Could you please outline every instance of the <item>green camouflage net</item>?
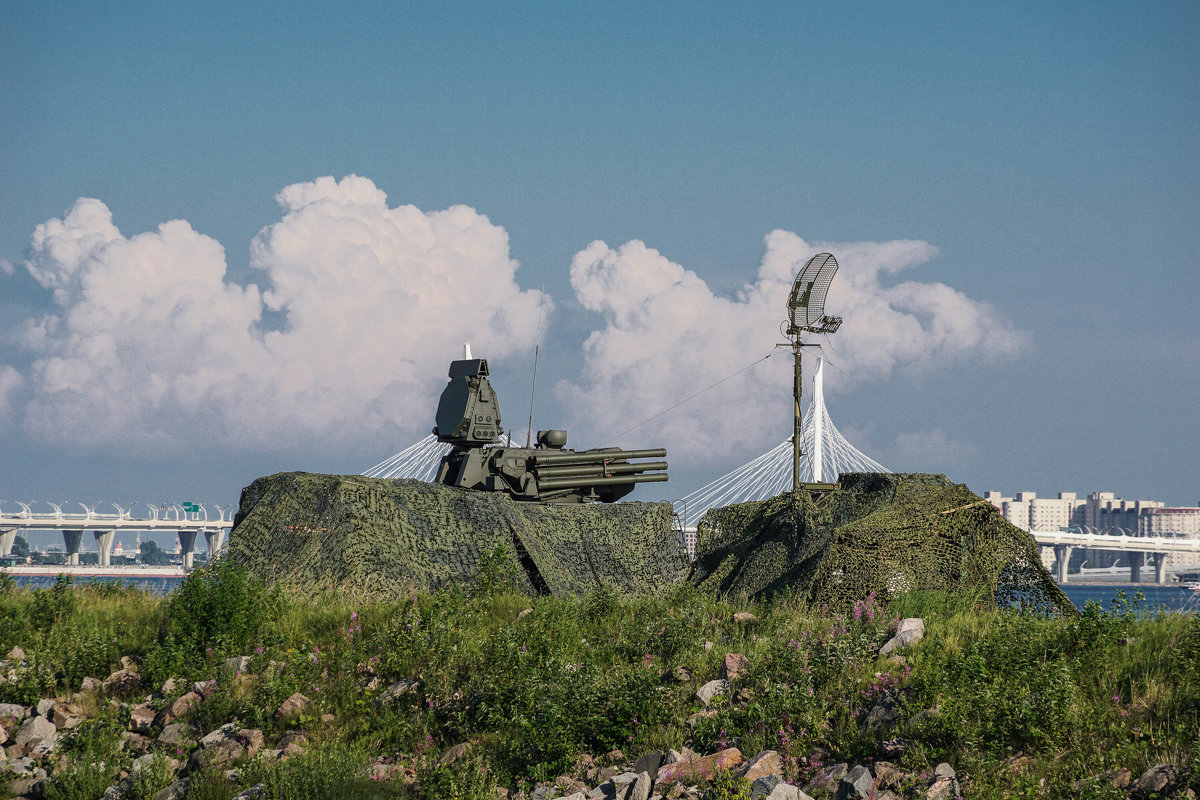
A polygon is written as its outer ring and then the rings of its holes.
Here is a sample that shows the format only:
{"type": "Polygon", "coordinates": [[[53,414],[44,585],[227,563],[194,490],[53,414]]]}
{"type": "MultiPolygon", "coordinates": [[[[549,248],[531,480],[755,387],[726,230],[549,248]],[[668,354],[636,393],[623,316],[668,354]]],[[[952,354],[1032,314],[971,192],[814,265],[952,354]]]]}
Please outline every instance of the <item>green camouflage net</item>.
{"type": "Polygon", "coordinates": [[[711,510],[700,520],[691,580],[702,589],[729,595],[758,597],[787,592],[812,604],[844,609],[873,592],[881,598],[912,590],[938,590],[994,603],[1000,607],[1020,606],[1042,612],[1074,613],[1074,607],[1042,565],[1033,537],[1004,520],[992,506],[962,485],[951,484],[943,475],[913,474],[849,473],[842,475],[836,490],[818,493],[800,492],[711,510]]]}
{"type": "Polygon", "coordinates": [[[228,548],[229,558],[265,580],[305,594],[330,590],[381,597],[395,596],[412,587],[432,588],[471,579],[484,559],[502,546],[510,555],[524,590],[558,595],[579,594],[603,584],[627,592],[650,592],[683,579],[688,562],[671,527],[671,506],[666,503],[630,503],[559,506],[515,502],[506,495],[481,492],[416,481],[300,473],[283,473],[259,479],[243,490],[228,548]]]}

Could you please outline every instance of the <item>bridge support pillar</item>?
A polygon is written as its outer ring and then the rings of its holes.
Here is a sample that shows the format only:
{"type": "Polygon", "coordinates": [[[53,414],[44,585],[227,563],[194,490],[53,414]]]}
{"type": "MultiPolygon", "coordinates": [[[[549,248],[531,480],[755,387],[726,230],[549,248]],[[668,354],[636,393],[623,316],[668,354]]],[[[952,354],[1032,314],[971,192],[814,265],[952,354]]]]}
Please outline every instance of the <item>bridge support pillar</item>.
{"type": "Polygon", "coordinates": [[[194,555],[196,535],[196,530],[177,530],[184,570],[191,570],[194,565],[194,555]]]}
{"type": "Polygon", "coordinates": [[[16,536],[16,528],[0,530],[0,556],[6,556],[11,554],[16,536]]]}
{"type": "Polygon", "coordinates": [[[1054,545],[1055,561],[1055,578],[1059,584],[1067,584],[1068,567],[1070,558],[1073,547],[1068,545],[1054,545]]]}
{"type": "Polygon", "coordinates": [[[108,531],[94,531],[94,535],[98,552],[98,566],[111,566],[111,553],[115,534],[115,530],[108,531]]]}
{"type": "Polygon", "coordinates": [[[208,558],[210,563],[213,562],[224,545],[225,535],[225,530],[222,528],[212,530],[205,530],[204,533],[208,548],[208,558]]]}
{"type": "Polygon", "coordinates": [[[1158,584],[1164,584],[1166,575],[1166,566],[1167,558],[1165,553],[1154,553],[1155,562],[1154,566],[1155,572],[1155,582],[1158,584]]]}
{"type": "Polygon", "coordinates": [[[1145,554],[1142,552],[1131,552],[1126,553],[1130,559],[1130,579],[1132,583],[1141,583],[1141,569],[1145,561],[1145,554]]]}
{"type": "Polygon", "coordinates": [[[67,564],[71,566],[78,566],[80,563],[80,552],[84,530],[63,530],[64,543],[65,547],[67,564]]]}

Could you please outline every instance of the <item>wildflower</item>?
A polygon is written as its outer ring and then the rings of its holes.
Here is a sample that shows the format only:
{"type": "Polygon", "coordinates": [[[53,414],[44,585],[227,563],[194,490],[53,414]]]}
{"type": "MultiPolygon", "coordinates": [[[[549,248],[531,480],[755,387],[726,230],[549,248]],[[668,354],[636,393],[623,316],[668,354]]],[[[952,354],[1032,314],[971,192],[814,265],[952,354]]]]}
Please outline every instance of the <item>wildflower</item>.
{"type": "Polygon", "coordinates": [[[260,646],[256,646],[253,651],[257,654],[262,654],[264,651],[262,647],[260,646]]]}

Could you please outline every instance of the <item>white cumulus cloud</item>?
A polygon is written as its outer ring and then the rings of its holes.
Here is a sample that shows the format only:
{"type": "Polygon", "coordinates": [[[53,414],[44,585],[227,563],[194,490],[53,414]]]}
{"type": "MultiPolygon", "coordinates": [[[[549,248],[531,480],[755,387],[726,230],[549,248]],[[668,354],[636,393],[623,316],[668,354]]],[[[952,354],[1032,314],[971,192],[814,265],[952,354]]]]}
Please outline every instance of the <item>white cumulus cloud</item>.
{"type": "Polygon", "coordinates": [[[25,269],[54,295],[57,312],[25,323],[18,339],[36,358],[24,379],[10,366],[0,365],[0,377],[25,384],[29,398],[22,411],[28,431],[45,440],[91,444],[127,443],[173,447],[183,443],[290,448],[300,439],[348,444],[378,435],[422,435],[428,427],[448,362],[465,340],[495,359],[534,346],[539,317],[552,306],[544,294],[519,288],[505,230],[465,205],[428,213],[411,206],[388,207],[386,195],[365,177],[349,176],[339,181],[327,177],[286,187],[276,197],[284,216],[260,232],[251,245],[251,266],[263,273],[262,289],[227,281],[224,247],[180,220],[163,223],[157,230],[126,237],[113,224],[110,210],[99,200],[82,198],[62,217],[37,226],[25,269]],[[264,311],[276,312],[281,325],[263,325],[264,311]]]}
{"type": "Polygon", "coordinates": [[[716,295],[698,275],[636,240],[614,249],[598,240],[576,255],[571,266],[571,283],[580,304],[601,316],[604,324],[587,338],[580,379],[558,383],[557,395],[577,409],[581,420],[609,420],[599,434],[614,435],[774,351],[777,355],[750,368],[639,429],[625,444],[653,439],[683,456],[723,455],[746,443],[761,444],[782,440],[790,434],[791,357],[777,349],[788,293],[798,268],[817,251],[834,252],[841,266],[826,303],[827,312],[846,319],[826,355],[838,370],[826,372],[826,386],[847,386],[861,380],[887,377],[894,369],[931,370],[967,360],[988,360],[1016,355],[1028,344],[1028,334],[1015,328],[988,306],[938,282],[897,281],[894,276],[936,257],[938,249],[922,241],[811,243],[779,229],[765,236],[765,252],[755,280],[731,298],[716,295]]]}

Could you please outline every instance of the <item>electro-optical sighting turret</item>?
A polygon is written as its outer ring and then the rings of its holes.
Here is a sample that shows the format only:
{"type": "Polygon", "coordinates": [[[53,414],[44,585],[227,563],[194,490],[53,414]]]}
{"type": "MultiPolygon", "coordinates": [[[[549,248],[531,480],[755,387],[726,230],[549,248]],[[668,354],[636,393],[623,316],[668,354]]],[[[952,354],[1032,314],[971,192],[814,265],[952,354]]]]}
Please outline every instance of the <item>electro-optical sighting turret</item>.
{"type": "Polygon", "coordinates": [[[536,447],[503,447],[500,409],[497,396],[490,383],[487,359],[467,358],[450,362],[449,381],[440,398],[433,432],[440,441],[454,445],[441,461],[436,480],[445,485],[507,493],[516,500],[558,503],[613,502],[630,493],[638,483],[667,481],[666,461],[636,462],[632,459],[665,458],[666,449],[622,450],[614,447],[575,452],[566,448],[566,430],[538,430],[536,447]]]}

